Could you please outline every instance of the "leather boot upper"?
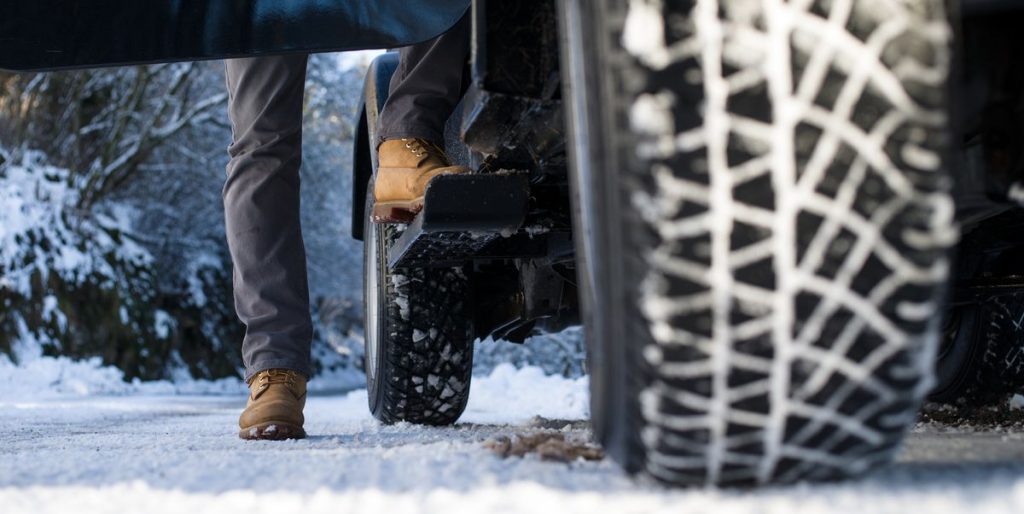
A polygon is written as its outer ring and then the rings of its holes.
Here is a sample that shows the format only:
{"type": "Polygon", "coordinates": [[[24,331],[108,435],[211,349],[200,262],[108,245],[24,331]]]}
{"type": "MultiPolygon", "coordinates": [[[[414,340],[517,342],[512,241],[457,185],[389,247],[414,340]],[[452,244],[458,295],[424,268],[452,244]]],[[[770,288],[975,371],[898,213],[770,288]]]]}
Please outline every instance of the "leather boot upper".
{"type": "Polygon", "coordinates": [[[299,428],[304,424],[303,410],[306,398],[306,377],[292,370],[272,369],[259,372],[249,382],[250,394],[246,407],[239,420],[239,425],[243,430],[267,423],[277,423],[299,428]]]}
{"type": "Polygon", "coordinates": [[[398,139],[383,142],[378,149],[378,161],[379,167],[374,190],[376,202],[399,202],[412,201],[423,197],[429,181],[437,175],[446,174],[467,173],[469,169],[462,166],[452,166],[443,150],[436,145],[421,139],[398,139]]]}

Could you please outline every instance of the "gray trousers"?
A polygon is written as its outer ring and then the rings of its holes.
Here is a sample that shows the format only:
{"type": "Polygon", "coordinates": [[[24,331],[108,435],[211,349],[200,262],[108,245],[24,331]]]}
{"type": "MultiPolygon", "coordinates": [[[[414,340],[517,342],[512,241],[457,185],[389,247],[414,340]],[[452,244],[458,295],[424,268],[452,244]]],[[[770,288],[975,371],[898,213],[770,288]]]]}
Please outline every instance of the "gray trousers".
{"type": "Polygon", "coordinates": [[[380,115],[377,144],[389,139],[422,138],[444,147],[444,126],[461,97],[466,83],[464,73],[469,53],[470,37],[470,18],[468,13],[447,33],[427,42],[399,49],[399,64],[391,80],[388,99],[380,115]]]}
{"type": "MultiPolygon", "coordinates": [[[[311,376],[310,347],[313,333],[304,247],[300,219],[300,168],[302,156],[302,111],[307,55],[295,55],[236,59],[225,61],[232,139],[226,182],[223,190],[227,239],[233,263],[234,302],[239,319],[247,326],[242,351],[247,381],[259,371],[275,368],[290,369],[311,376]]],[[[469,19],[467,15],[450,31],[434,40],[400,49],[400,63],[392,80],[389,99],[381,115],[379,133],[382,139],[422,138],[442,144],[445,123],[460,98],[469,43],[469,19]]]]}

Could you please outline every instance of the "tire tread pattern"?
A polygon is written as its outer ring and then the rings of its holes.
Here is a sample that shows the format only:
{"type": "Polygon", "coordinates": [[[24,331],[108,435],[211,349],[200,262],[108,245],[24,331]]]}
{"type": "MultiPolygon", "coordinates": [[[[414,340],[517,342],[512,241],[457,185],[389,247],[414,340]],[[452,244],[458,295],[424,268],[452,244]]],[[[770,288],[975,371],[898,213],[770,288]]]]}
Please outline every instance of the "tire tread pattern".
{"type": "Polygon", "coordinates": [[[640,322],[627,320],[627,336],[643,359],[630,380],[641,411],[630,427],[642,444],[642,456],[631,466],[656,479],[675,484],[741,484],[835,479],[858,475],[890,461],[930,386],[950,247],[956,240],[948,171],[943,167],[947,141],[945,94],[952,37],[942,0],[632,0],[627,4],[603,1],[606,36],[623,52],[607,58],[618,117],[635,134],[616,141],[625,162],[619,200],[632,208],[620,229],[627,234],[625,280],[640,310],[640,322]]]}
{"type": "MultiPolygon", "coordinates": [[[[405,422],[440,426],[453,424],[465,409],[470,391],[473,351],[472,325],[468,313],[468,280],[460,268],[407,268],[386,273],[384,286],[386,297],[384,328],[386,335],[383,352],[383,368],[379,372],[381,402],[373,414],[381,421],[387,423],[405,422]]],[[[390,225],[383,230],[389,242],[397,237],[397,227],[390,225]]]]}

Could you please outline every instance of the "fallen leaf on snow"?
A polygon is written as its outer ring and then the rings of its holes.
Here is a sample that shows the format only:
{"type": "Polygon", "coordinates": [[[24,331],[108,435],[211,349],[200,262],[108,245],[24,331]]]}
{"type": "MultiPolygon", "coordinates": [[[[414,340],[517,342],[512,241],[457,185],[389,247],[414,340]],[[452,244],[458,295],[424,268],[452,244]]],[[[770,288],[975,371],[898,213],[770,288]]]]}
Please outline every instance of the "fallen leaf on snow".
{"type": "Polygon", "coordinates": [[[561,432],[545,431],[528,434],[514,434],[510,436],[500,436],[485,442],[484,446],[502,458],[515,457],[523,457],[528,454],[537,454],[541,460],[563,462],[571,462],[581,458],[585,460],[602,460],[605,454],[599,447],[589,443],[567,440],[561,432]]]}

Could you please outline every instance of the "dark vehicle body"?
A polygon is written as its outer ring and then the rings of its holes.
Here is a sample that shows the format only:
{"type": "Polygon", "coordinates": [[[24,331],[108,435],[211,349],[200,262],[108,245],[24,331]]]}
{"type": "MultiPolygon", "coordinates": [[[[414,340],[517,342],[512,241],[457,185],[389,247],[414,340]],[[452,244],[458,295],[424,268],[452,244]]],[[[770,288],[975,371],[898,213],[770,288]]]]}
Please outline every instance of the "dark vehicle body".
{"type": "Polygon", "coordinates": [[[1024,7],[1014,0],[960,0],[960,6],[962,13],[970,15],[981,14],[1005,12],[1020,9],[1024,7]]]}
{"type": "Polygon", "coordinates": [[[47,70],[158,62],[227,58],[286,53],[301,53],[397,47],[427,40],[448,29],[461,17],[469,5],[469,0],[388,0],[368,2],[343,2],[324,0],[112,0],[94,1],[37,0],[28,2],[5,2],[0,8],[0,67],[13,70],[47,70]]]}

